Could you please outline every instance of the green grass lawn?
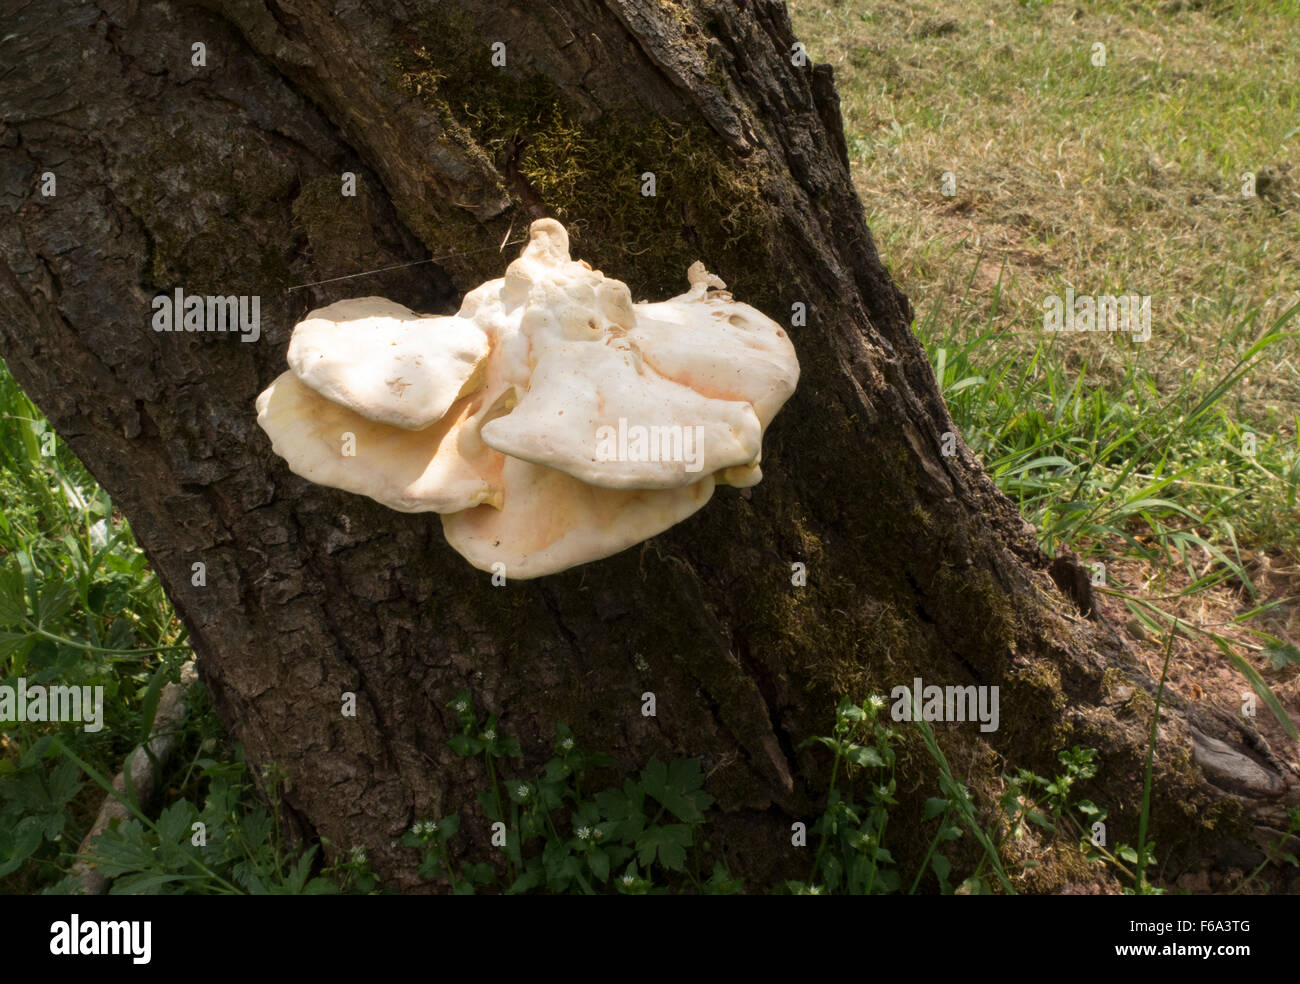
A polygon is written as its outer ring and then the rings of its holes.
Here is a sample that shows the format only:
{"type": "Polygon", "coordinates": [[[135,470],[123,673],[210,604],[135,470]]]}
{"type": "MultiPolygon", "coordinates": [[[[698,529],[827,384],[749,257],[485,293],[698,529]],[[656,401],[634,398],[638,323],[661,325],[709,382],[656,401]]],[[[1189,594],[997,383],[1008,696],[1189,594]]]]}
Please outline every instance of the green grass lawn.
{"type": "MultiPolygon", "coordinates": [[[[1300,710],[1297,596],[1300,592],[1300,367],[1296,335],[1300,321],[1300,4],[1227,2],[1095,3],[792,0],[792,23],[814,59],[835,66],[854,178],[882,256],[918,312],[915,329],[929,353],[955,420],[998,483],[1039,529],[1045,552],[1069,548],[1106,567],[1105,610],[1130,623],[1137,647],[1156,668],[1163,629],[1181,618],[1170,684],[1186,695],[1236,708],[1246,683],[1275,695],[1294,717],[1300,710]],[[1081,295],[1130,294],[1151,296],[1151,336],[1143,343],[1119,333],[1044,333],[1044,302],[1069,290],[1081,295]]],[[[1285,758],[1298,761],[1293,730],[1276,718],[1260,725],[1285,758]]]]}

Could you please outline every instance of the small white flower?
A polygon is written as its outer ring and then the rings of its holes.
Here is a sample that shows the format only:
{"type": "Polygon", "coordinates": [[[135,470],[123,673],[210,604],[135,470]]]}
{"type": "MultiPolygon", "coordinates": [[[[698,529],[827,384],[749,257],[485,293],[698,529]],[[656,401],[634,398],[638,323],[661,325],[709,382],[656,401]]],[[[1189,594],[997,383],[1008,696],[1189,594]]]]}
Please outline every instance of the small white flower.
{"type": "Polygon", "coordinates": [[[592,834],[592,829],[586,826],[578,827],[575,832],[577,837],[581,840],[587,840],[591,838],[592,834]]]}
{"type": "Polygon", "coordinates": [[[621,880],[624,886],[629,887],[633,885],[635,880],[633,876],[629,874],[625,874],[621,880]]]}
{"type": "Polygon", "coordinates": [[[515,791],[519,799],[525,799],[529,796],[530,790],[526,785],[520,784],[515,791]]]}
{"type": "Polygon", "coordinates": [[[423,821],[418,821],[411,827],[411,833],[414,835],[419,836],[423,833],[424,829],[423,821]]]}
{"type": "Polygon", "coordinates": [[[367,858],[367,854],[365,848],[361,846],[356,846],[351,849],[351,857],[353,861],[358,864],[362,864],[366,862],[367,858]]]}
{"type": "Polygon", "coordinates": [[[561,746],[565,751],[571,750],[574,746],[574,741],[572,737],[566,737],[561,741],[561,746]]]}
{"type": "Polygon", "coordinates": [[[807,890],[807,894],[812,895],[821,895],[821,890],[820,886],[812,885],[807,890]]]}
{"type": "Polygon", "coordinates": [[[594,839],[599,839],[604,836],[603,831],[597,828],[593,830],[592,835],[594,839]]]}
{"type": "Polygon", "coordinates": [[[482,738],[489,741],[494,741],[496,738],[496,733],[494,729],[488,729],[483,733],[482,738]]]}
{"type": "Polygon", "coordinates": [[[879,695],[872,695],[870,698],[870,702],[873,707],[878,710],[882,709],[885,705],[886,701],[884,697],[879,695]]]}
{"type": "Polygon", "coordinates": [[[464,713],[467,709],[468,706],[466,701],[460,700],[455,703],[455,709],[457,712],[464,713]]]}

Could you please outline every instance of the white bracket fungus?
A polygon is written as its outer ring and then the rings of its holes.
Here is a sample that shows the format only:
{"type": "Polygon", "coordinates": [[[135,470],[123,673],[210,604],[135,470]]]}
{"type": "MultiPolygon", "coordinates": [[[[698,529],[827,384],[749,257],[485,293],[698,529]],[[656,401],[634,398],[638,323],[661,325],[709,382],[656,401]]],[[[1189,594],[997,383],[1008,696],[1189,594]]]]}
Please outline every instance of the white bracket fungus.
{"type": "Polygon", "coordinates": [[[427,317],[380,297],[347,300],[313,311],[294,330],[288,351],[289,367],[257,399],[258,422],[293,472],[313,482],[369,496],[394,510],[439,512],[449,544],[481,571],[501,562],[514,579],[542,576],[611,555],[670,528],[706,504],[717,484],[748,486],[760,481],[761,435],[798,383],[798,362],[786,331],[757,310],[733,300],[722,281],[697,262],[690,267],[688,292],[665,302],[633,304],[627,286],[569,257],[567,232],[555,219],[540,219],[530,226],[530,240],[504,277],[470,291],[455,316],[427,317]],[[350,433],[355,437],[344,455],[341,436],[350,433]]]}

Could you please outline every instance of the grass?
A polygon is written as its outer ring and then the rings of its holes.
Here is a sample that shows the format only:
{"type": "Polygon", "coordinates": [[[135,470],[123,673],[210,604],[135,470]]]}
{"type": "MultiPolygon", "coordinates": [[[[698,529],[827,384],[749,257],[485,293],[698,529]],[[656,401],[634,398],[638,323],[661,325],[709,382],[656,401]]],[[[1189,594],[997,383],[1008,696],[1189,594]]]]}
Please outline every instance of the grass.
{"type": "MultiPolygon", "coordinates": [[[[881,250],[921,309],[955,299],[953,269],[966,272],[978,258],[977,297],[988,298],[1005,260],[999,326],[1033,333],[1044,297],[1072,285],[1085,294],[1118,287],[1154,297],[1155,353],[1175,345],[1181,354],[1221,355],[1244,340],[1231,334],[1241,312],[1261,304],[1267,321],[1299,299],[1294,274],[1300,266],[1300,176],[1293,159],[1300,109],[1300,54],[1297,3],[1160,4],[983,2],[976,4],[794,0],[793,23],[815,59],[835,66],[856,181],[881,250]],[[1245,172],[1256,175],[1256,197],[1241,195],[1245,172]],[[1092,64],[1092,45],[1106,45],[1106,65],[1092,64]],[[946,171],[956,178],[956,195],[941,193],[946,171]]],[[[1249,382],[1243,389],[1261,411],[1295,409],[1294,362],[1249,382]]],[[[1078,344],[1072,338],[1062,355],[1097,379],[1122,370],[1124,348],[1078,344]]],[[[1182,360],[1150,363],[1162,386],[1183,372],[1182,360]]]]}
{"type": "MultiPolygon", "coordinates": [[[[835,65],[856,183],[882,254],[920,314],[915,326],[959,430],[993,477],[1039,531],[1044,551],[1075,550],[1096,567],[1102,607],[1126,625],[1162,689],[1237,709],[1244,680],[1270,712],[1257,722],[1278,753],[1295,761],[1300,577],[1300,383],[1297,366],[1300,175],[1293,160],[1300,133],[1300,2],[1097,3],[792,0],[792,20],[813,58],[835,65]],[[1144,343],[1111,334],[1044,334],[1043,301],[1072,287],[1080,294],[1135,293],[1153,297],[1151,339],[1144,343]],[[1245,173],[1254,175],[1254,197],[1242,194],[1245,173]],[[1097,42],[1106,46],[1105,65],[1094,64],[1097,42]]],[[[72,858],[126,752],[151,731],[156,694],[190,656],[184,634],[124,520],[7,375],[0,374],[0,680],[104,686],[104,731],[27,721],[0,735],[0,892],[68,891],[72,858]]],[[[238,748],[226,742],[199,686],[178,755],[164,776],[161,812],[126,822],[103,846],[121,891],[372,891],[375,882],[356,855],[315,879],[311,853],[295,854],[280,844],[277,812],[259,802],[238,748]],[[195,820],[218,832],[195,858],[182,850],[195,820]]],[[[940,829],[980,828],[955,789],[946,791],[940,829]]],[[[1134,858],[1139,889],[1151,878],[1143,832],[1134,858]]]]}
{"type": "Polygon", "coordinates": [[[791,0],[792,24],[814,60],[834,65],[857,189],[882,255],[919,312],[914,328],[927,350],[957,426],[999,485],[1039,530],[1043,551],[1075,550],[1095,569],[1100,608],[1127,626],[1154,679],[1162,674],[1161,638],[1174,634],[1168,689],[1239,712],[1244,682],[1272,712],[1256,721],[1278,754],[1300,766],[1293,720],[1299,711],[1300,570],[1300,389],[1296,337],[1300,329],[1300,173],[1294,161],[1300,126],[1300,2],[1171,1],[1162,3],[897,0],[791,0]],[[1071,289],[1080,294],[1138,294],[1152,297],[1151,338],[1143,343],[1120,333],[1044,333],[1044,302],[1071,289]]]}
{"type": "MultiPolygon", "coordinates": [[[[107,786],[132,748],[152,733],[159,692],[191,655],[182,627],[123,518],[4,370],[0,372],[0,642],[0,685],[103,687],[102,727],[88,732],[82,722],[7,722],[0,738],[0,893],[67,892],[75,888],[71,869],[79,844],[92,826],[107,786]]],[[[191,711],[178,755],[161,777],[167,816],[190,815],[189,797],[204,805],[191,811],[213,827],[213,848],[194,861],[195,871],[171,874],[199,879],[198,889],[229,890],[242,873],[237,867],[267,850],[259,836],[240,842],[238,832],[250,826],[260,831],[265,815],[237,749],[226,742],[200,685],[190,690],[191,711]]],[[[136,847],[163,825],[144,817],[136,847]]],[[[130,826],[114,840],[121,872],[121,840],[134,832],[130,826]]],[[[135,881],[135,890],[157,890],[160,883],[135,881]]],[[[117,890],[133,888],[129,878],[117,890]]]]}

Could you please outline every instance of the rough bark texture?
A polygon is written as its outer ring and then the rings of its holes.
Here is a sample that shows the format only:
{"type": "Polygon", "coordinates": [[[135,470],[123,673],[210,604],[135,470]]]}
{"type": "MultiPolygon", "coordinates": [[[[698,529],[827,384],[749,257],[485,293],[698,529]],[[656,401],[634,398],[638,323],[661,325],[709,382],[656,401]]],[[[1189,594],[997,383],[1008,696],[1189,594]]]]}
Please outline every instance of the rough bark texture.
{"type": "MultiPolygon", "coordinates": [[[[288,770],[287,800],[304,829],[342,848],[363,843],[391,886],[415,888],[415,854],[395,842],[413,819],[461,810],[474,853],[486,855],[486,823],[473,804],[483,771],[448,752],[449,698],[463,685],[522,739],[532,765],[546,753],[557,720],[631,770],[653,756],[700,755],[721,808],[712,839],[753,888],[808,863],[788,839],[792,819],[812,820],[827,780],[824,756],[798,743],[829,728],[835,701],[912,681],[1001,686],[1001,729],[989,736],[966,724],[940,729],[952,763],[988,804],[1005,763],[1051,772],[1057,750],[1077,743],[1101,749],[1101,775],[1086,793],[1111,812],[1112,838],[1134,841],[1151,701],[1116,696],[1154,689],[1107,624],[1082,618],[1046,574],[1031,531],[958,439],[955,457],[941,454],[942,434],[954,429],[911,328],[911,308],[880,262],[852,187],[830,67],[792,64],[793,35],[784,6],[771,0],[553,0],[527,4],[466,0],[457,5],[323,0],[209,0],[205,4],[4,0],[0,148],[0,345],[12,371],[128,517],[191,633],[201,676],[252,759],[288,770]],[[291,327],[309,309],[340,298],[376,293],[423,311],[454,311],[462,291],[502,272],[529,220],[551,213],[569,224],[576,254],[653,300],[681,292],[687,263],[701,257],[743,299],[788,324],[794,303],[807,305],[807,325],[790,327],[803,369],[801,386],[764,441],[764,482],[748,492],[722,488],[702,512],[645,545],[562,575],[495,588],[445,545],[436,516],[402,514],[289,474],[254,421],[253,399],[281,371],[291,327]],[[188,292],[261,295],[262,338],[153,332],[150,299],[180,286],[188,292]],[[431,257],[434,262],[290,292],[290,286],[431,257]],[[358,197],[339,197],[343,171],[359,175],[358,197]],[[358,694],[357,717],[340,715],[342,692],[358,694]],[[639,195],[642,172],[656,172],[658,195],[639,195]],[[640,715],[642,692],[656,693],[658,717],[640,715]],[[207,564],[207,587],[190,586],[193,562],[207,564]],[[807,564],[807,587],[791,585],[791,563],[807,564]],[[57,196],[41,197],[40,175],[57,175],[57,196]],[[206,45],[206,67],[192,65],[193,43],[206,45]],[[505,42],[506,67],[490,62],[496,41],[505,42]]],[[[1173,702],[1159,734],[1154,831],[1168,876],[1269,824],[1295,796],[1294,779],[1243,724],[1173,702]]],[[[904,817],[935,788],[926,756],[911,744],[902,761],[904,817]]],[[[1049,891],[1080,875],[1068,849],[1021,884],[1049,891]]],[[[895,853],[916,859],[929,835],[918,820],[899,823],[895,853]]]]}

